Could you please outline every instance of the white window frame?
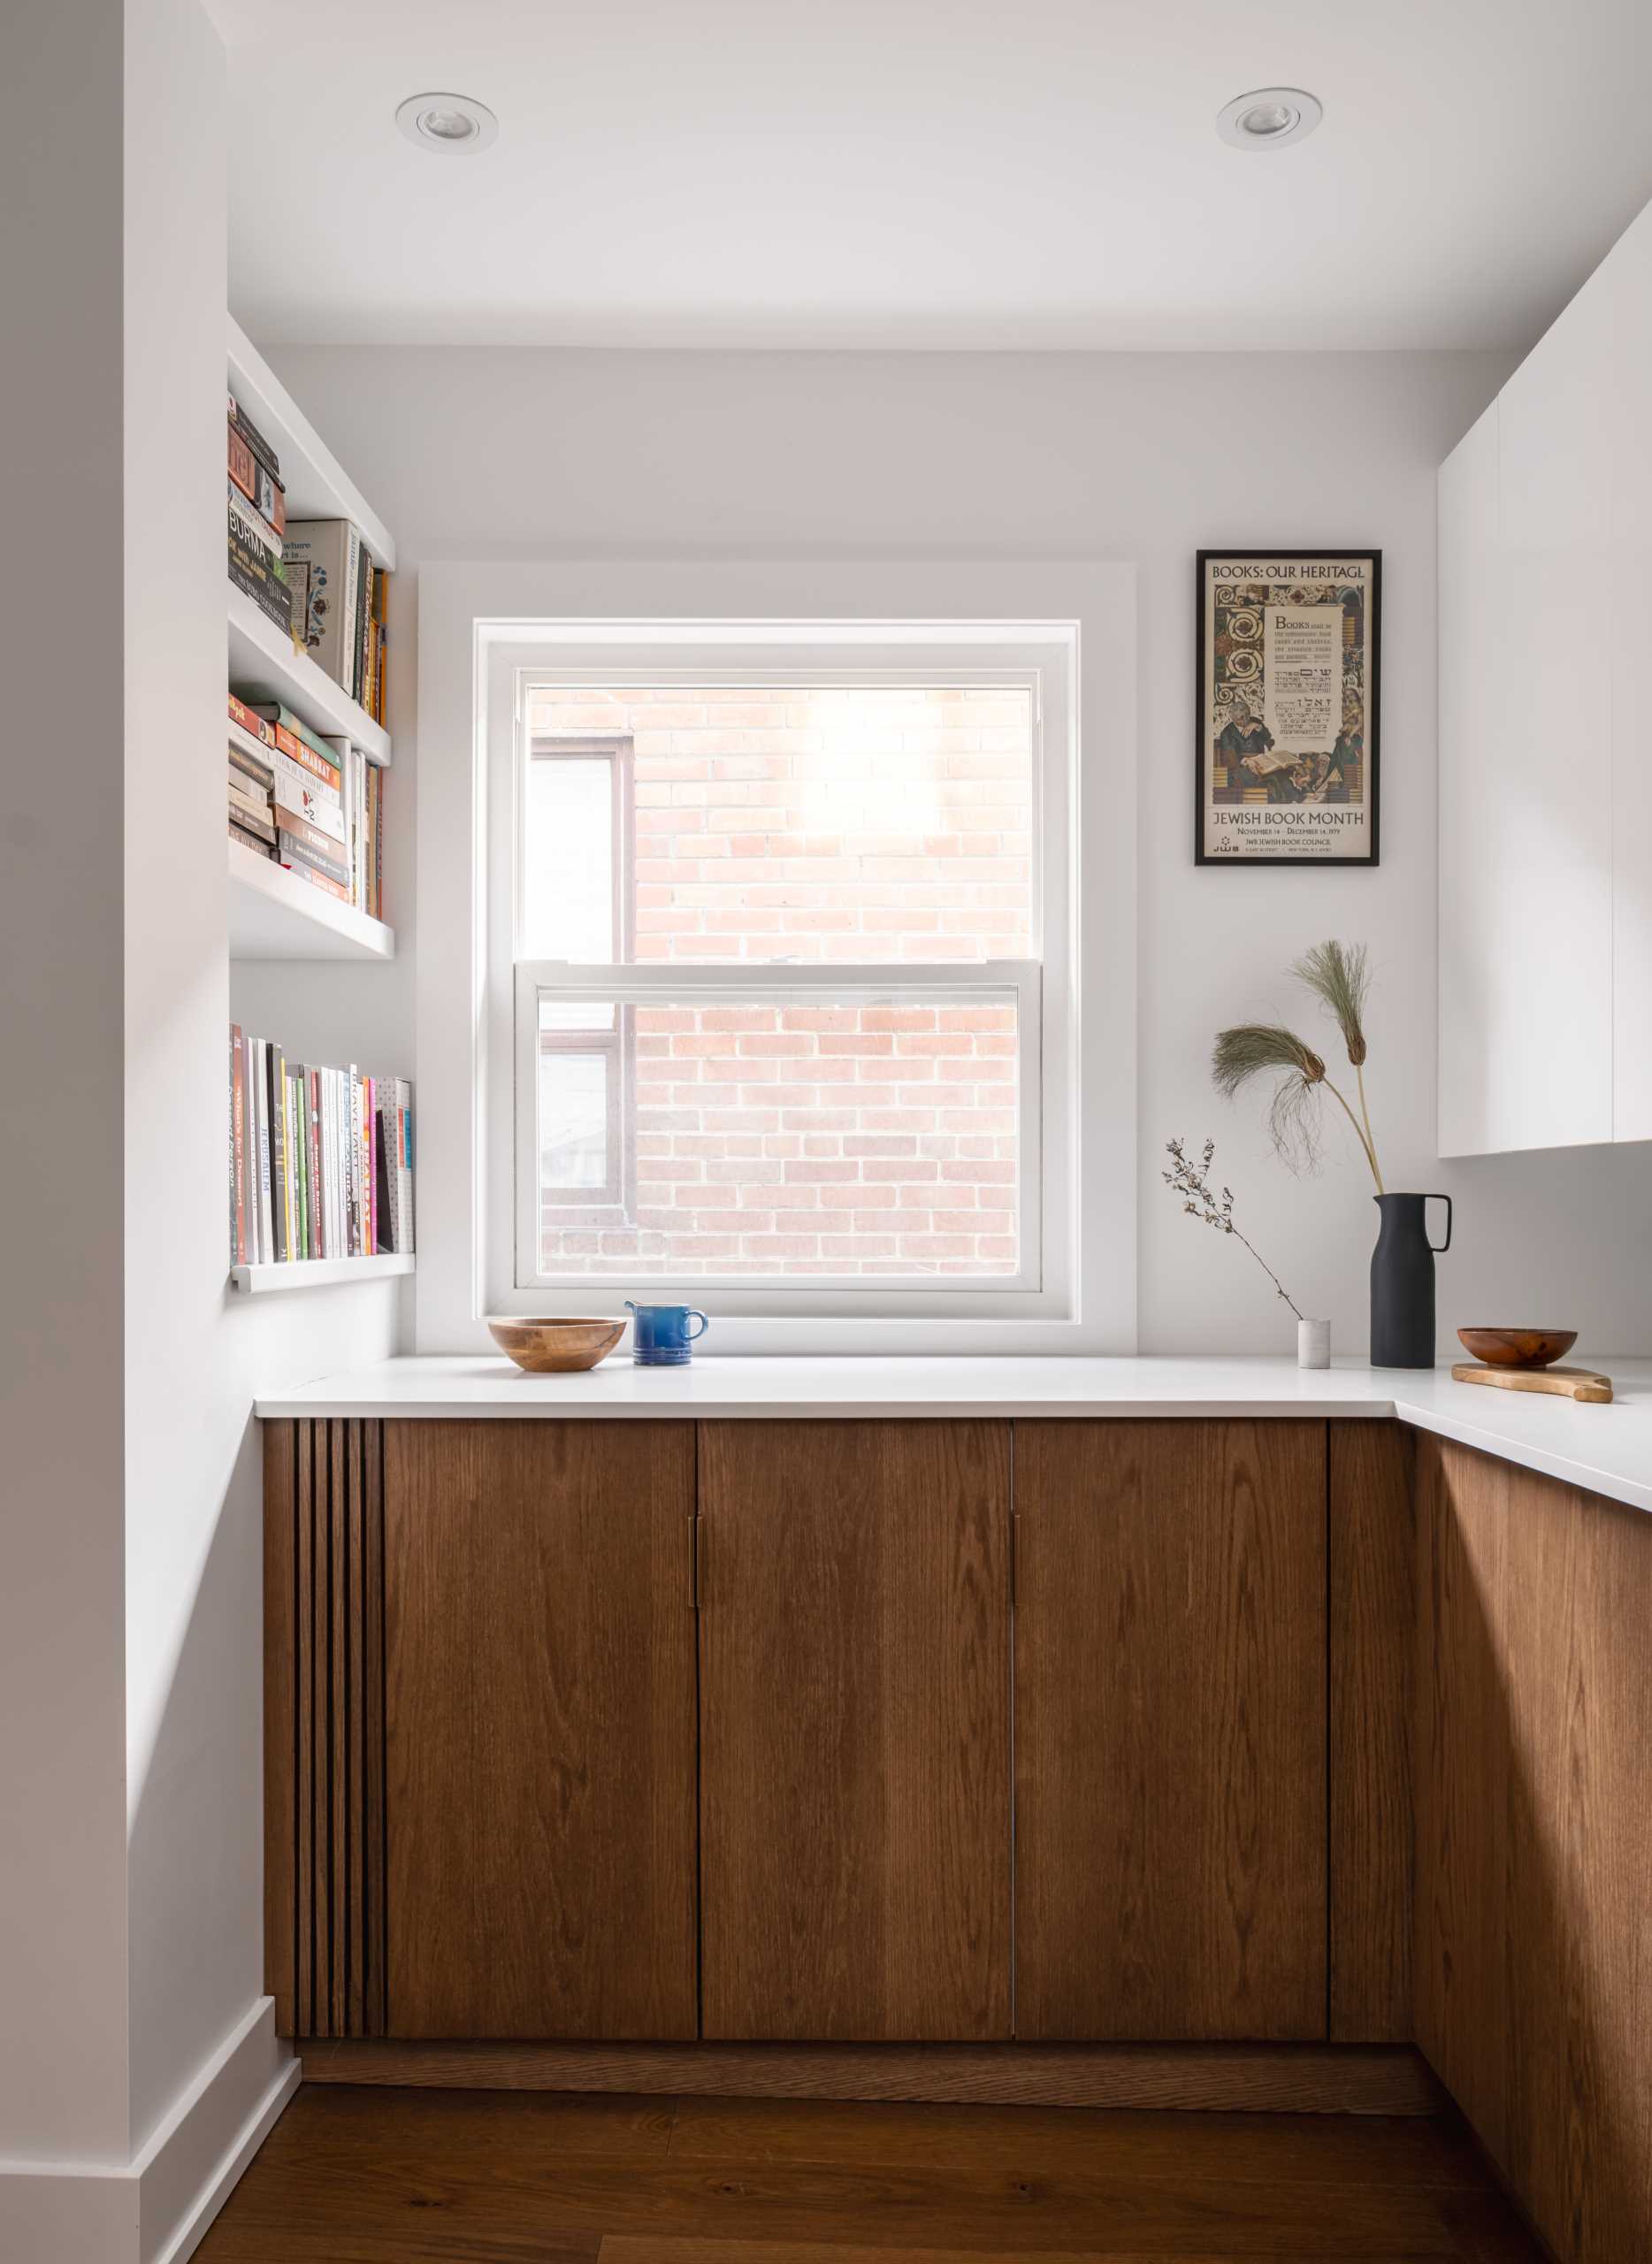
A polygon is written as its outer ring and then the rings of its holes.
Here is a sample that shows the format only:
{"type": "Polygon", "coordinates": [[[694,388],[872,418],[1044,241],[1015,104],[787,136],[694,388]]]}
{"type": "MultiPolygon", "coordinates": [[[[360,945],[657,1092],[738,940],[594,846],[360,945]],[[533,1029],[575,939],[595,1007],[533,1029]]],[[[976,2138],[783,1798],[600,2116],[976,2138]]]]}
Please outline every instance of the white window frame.
{"type": "Polygon", "coordinates": [[[1070,1110],[1067,1050],[1045,1034],[1044,1008],[1062,1016],[1069,987],[1066,818],[1072,804],[1072,672],[1064,639],[1011,638],[998,625],[736,623],[617,625],[617,634],[592,646],[580,630],[545,623],[532,643],[501,639],[489,645],[486,699],[489,822],[487,992],[496,1039],[488,1095],[495,1195],[486,1222],[488,1309],[498,1313],[584,1310],[616,1286],[614,1275],[537,1274],[538,1075],[534,1045],[539,990],[623,1006],[700,996],[774,998],[822,991],[844,999],[1013,992],[1018,1017],[1018,1268],[1013,1275],[718,1277],[639,1268],[635,1282],[686,1293],[715,1319],[1058,1317],[1071,1310],[1070,1223],[1066,1199],[1070,1110]],[[527,708],[533,685],[625,684],[648,688],[799,685],[1007,686],[1027,692],[1033,715],[1031,908],[1035,955],[1027,960],[799,963],[658,961],[595,968],[518,958],[524,885],[521,784],[533,744],[552,735],[528,732],[527,708]]]}
{"type": "MultiPolygon", "coordinates": [[[[1063,767],[1068,807],[1045,839],[1059,864],[1066,966],[1059,983],[1046,962],[1039,1006],[1048,1101],[1053,1061],[1067,1070],[1041,1130],[1044,1273],[1036,1290],[935,1285],[907,1298],[898,1314],[860,1285],[840,1296],[803,1283],[810,1311],[776,1311],[772,1283],[750,1281],[717,1315],[716,1352],[1130,1353],[1136,1343],[1136,574],[1127,563],[836,558],[831,560],[604,560],[420,566],[416,1054],[421,1136],[421,1251],[414,1288],[415,1348],[423,1352],[492,1351],[483,1316],[500,1308],[501,1258],[487,1225],[511,1213],[488,1197],[513,1186],[513,1131],[497,1105],[502,1062],[513,1067],[515,986],[488,985],[490,929],[500,907],[490,882],[489,689],[500,654],[517,647],[528,664],[633,676],[639,623],[677,681],[683,648],[737,623],[750,638],[746,660],[797,677],[823,639],[914,656],[914,638],[996,675],[1029,656],[1062,671],[1069,690],[1063,767]],[[1098,692],[1081,704],[1079,655],[1098,692]]],[[[626,1285],[608,1278],[579,1290],[561,1283],[531,1299],[543,1312],[615,1305],[626,1285]]],[[[652,961],[638,973],[676,985],[690,970],[652,961]]],[[[903,961],[898,979],[922,985],[936,969],[903,961]]],[[[723,1297],[688,1281],[696,1304],[723,1297]]],[[[840,984],[865,969],[829,969],[840,984]]]]}

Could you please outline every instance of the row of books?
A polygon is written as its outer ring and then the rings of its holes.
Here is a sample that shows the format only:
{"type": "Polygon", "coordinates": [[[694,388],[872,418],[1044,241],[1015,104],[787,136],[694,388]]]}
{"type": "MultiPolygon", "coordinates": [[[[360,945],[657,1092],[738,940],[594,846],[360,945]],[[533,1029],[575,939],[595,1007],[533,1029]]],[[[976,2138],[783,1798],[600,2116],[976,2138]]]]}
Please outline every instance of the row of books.
{"type": "Polygon", "coordinates": [[[253,600],[272,623],[290,634],[293,608],[283,559],[287,524],[284,486],[276,453],[231,392],[228,397],[228,571],[230,582],[253,600]]]}
{"type": "Polygon", "coordinates": [[[228,404],[228,567],[230,581],[255,601],[270,620],[305,648],[316,662],[376,723],[385,723],[387,576],[372,558],[359,530],[348,519],[289,521],[276,452],[231,391],[228,404]]]}
{"type": "Polygon", "coordinates": [[[413,1124],[410,1085],[405,1079],[377,1079],[349,1068],[316,1067],[288,1061],[279,1043],[250,1036],[233,1024],[230,1036],[230,1220],[232,1263],[249,1266],[413,1251],[413,1124]]]}
{"type": "Polygon", "coordinates": [[[290,593],[292,632],[318,665],[378,723],[385,722],[384,684],[387,575],[372,559],[360,532],[349,520],[340,520],[294,522],[286,531],[282,556],[290,593]]]}
{"type": "Polygon", "coordinates": [[[228,699],[227,760],[227,818],[230,840],[280,864],[302,881],[377,919],[383,918],[382,842],[383,771],[348,738],[316,733],[280,702],[256,696],[249,689],[245,699],[232,691],[228,699]]]}

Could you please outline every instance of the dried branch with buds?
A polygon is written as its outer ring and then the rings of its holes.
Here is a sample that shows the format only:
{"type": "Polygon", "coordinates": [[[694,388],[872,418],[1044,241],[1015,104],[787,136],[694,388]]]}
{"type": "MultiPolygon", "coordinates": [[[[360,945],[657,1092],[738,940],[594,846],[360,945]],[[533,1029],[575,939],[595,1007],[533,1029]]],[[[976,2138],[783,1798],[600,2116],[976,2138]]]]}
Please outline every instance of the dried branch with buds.
{"type": "Polygon", "coordinates": [[[1233,1219],[1234,1194],[1224,1186],[1219,1197],[1211,1191],[1209,1174],[1214,1154],[1214,1143],[1207,1138],[1197,1166],[1187,1154],[1180,1139],[1166,1142],[1166,1151],[1172,1160],[1172,1168],[1160,1173],[1165,1182],[1182,1198],[1182,1210],[1220,1232],[1237,1238],[1266,1273],[1277,1293],[1300,1321],[1304,1317],[1273,1272],[1233,1219]]]}

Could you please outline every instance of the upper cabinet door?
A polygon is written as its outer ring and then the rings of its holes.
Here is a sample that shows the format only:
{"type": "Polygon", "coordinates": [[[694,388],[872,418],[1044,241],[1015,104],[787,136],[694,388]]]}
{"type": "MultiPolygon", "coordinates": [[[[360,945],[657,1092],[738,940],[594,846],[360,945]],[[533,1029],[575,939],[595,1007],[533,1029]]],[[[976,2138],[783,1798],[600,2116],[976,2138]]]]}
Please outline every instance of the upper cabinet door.
{"type": "Polygon", "coordinates": [[[695,1676],[692,1572],[695,1442],[685,1422],[395,1421],[385,1426],[388,2033],[403,2038],[685,2038],[696,2034],[695,1676]]]}
{"type": "Polygon", "coordinates": [[[1610,562],[1615,456],[1602,397],[1616,292],[1606,274],[1596,274],[1508,382],[1499,400],[1500,546],[1494,570],[1499,621],[1492,704],[1493,755],[1480,804],[1480,827],[1459,845],[1463,855],[1485,857],[1496,876],[1496,902],[1488,907],[1496,982],[1485,1004],[1496,1147],[1526,1149],[1606,1142],[1612,1138],[1612,789],[1614,604],[1610,562]]]}
{"type": "Polygon", "coordinates": [[[1304,1422],[1061,1420],[1016,1425],[1016,2031],[1021,2039],[1159,2040],[1323,2038],[1327,2027],[1326,1426],[1304,1422]]]}
{"type": "Polygon", "coordinates": [[[1644,790],[1646,681],[1652,651],[1641,560],[1652,506],[1652,207],[1602,263],[1442,469],[1440,480],[1440,1148],[1446,1156],[1652,1138],[1652,1050],[1646,1043],[1647,998],[1652,995],[1652,799],[1644,790]]]}
{"type": "Polygon", "coordinates": [[[737,1422],[700,1426],[700,1643],[703,2022],[707,2038],[837,2040],[1007,2038],[1010,2034],[1009,1440],[1003,1422],[737,1422]]]}
{"type": "Polygon", "coordinates": [[[1651,737],[1652,615],[1647,603],[1645,554],[1652,517],[1652,206],[1648,206],[1611,254],[1601,277],[1612,282],[1612,333],[1604,374],[1611,446],[1612,534],[1609,579],[1613,613],[1611,645],[1613,725],[1611,750],[1613,869],[1614,1137],[1621,1141],[1652,1141],[1652,790],[1651,737]]]}
{"type": "Polygon", "coordinates": [[[1438,489],[1439,653],[1439,986],[1438,1143],[1442,1157],[1487,1153],[1505,1145],[1511,1091],[1524,1077],[1525,1038],[1504,1026],[1504,875],[1491,850],[1488,827],[1499,822],[1496,789],[1503,734],[1495,714],[1504,669],[1501,641],[1505,626],[1500,564],[1499,402],[1494,402],[1440,470],[1438,489]]]}

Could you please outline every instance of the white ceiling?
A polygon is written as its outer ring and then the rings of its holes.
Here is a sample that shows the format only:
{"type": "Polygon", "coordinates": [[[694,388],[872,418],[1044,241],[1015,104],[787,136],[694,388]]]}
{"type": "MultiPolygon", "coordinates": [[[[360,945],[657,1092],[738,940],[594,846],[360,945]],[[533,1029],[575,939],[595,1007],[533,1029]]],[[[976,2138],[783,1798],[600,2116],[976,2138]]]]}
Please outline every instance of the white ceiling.
{"type": "Polygon", "coordinates": [[[256,337],[287,341],[521,341],[580,345],[1023,348],[1523,348],[1540,332],[1652,192],[1652,0],[209,0],[232,50],[231,298],[256,337]],[[1326,119],[1311,141],[1267,154],[1231,149],[1216,137],[1214,114],[1232,96],[1276,81],[1316,92],[1326,119]],[[470,94],[498,111],[499,142],[477,157],[435,157],[397,136],[395,104],[426,89],[470,94]]]}

